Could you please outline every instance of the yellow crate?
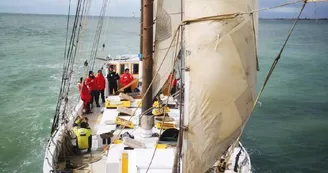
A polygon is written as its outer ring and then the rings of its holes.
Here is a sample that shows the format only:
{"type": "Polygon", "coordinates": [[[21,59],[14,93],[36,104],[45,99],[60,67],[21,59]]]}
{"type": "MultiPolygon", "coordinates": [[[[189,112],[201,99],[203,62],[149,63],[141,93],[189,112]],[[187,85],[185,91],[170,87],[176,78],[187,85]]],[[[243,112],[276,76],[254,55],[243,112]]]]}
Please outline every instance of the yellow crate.
{"type": "Polygon", "coordinates": [[[132,122],[119,117],[116,117],[115,122],[115,123],[119,125],[123,125],[124,127],[133,128],[134,128],[134,124],[132,122]]]}
{"type": "MultiPolygon", "coordinates": [[[[167,130],[165,129],[176,128],[176,125],[172,122],[164,122],[163,125],[162,129],[167,130]]],[[[162,122],[157,122],[156,124],[155,122],[155,127],[159,129],[161,129],[162,122]]]]}
{"type": "Polygon", "coordinates": [[[155,148],[160,149],[166,149],[168,147],[167,144],[158,144],[156,145],[155,143],[155,148]]]}
{"type": "Polygon", "coordinates": [[[119,106],[127,107],[131,107],[131,102],[129,101],[120,101],[119,100],[120,104],[113,104],[113,102],[111,102],[107,100],[106,99],[105,106],[107,108],[117,108],[119,106]]]}

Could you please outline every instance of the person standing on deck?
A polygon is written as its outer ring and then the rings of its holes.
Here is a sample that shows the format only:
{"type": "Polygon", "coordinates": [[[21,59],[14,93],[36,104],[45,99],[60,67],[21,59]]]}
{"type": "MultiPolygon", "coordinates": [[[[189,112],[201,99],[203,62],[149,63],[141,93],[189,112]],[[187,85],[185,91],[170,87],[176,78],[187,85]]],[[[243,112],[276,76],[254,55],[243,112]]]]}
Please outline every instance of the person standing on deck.
{"type": "Polygon", "coordinates": [[[120,78],[120,77],[116,71],[115,72],[112,66],[110,66],[109,71],[108,75],[107,73],[107,78],[109,85],[109,94],[114,94],[116,93],[118,89],[117,88],[117,82],[120,78]]]}
{"type": "Polygon", "coordinates": [[[89,71],[89,75],[86,79],[86,84],[90,92],[92,97],[91,102],[91,107],[93,107],[93,101],[95,101],[98,108],[99,107],[100,107],[99,103],[99,99],[97,91],[97,84],[93,71],[89,71]]]}
{"type": "Polygon", "coordinates": [[[101,95],[102,103],[105,103],[104,91],[106,82],[105,83],[105,79],[102,73],[102,70],[98,70],[98,74],[97,74],[96,78],[98,93],[98,99],[100,94],[101,95]]]}
{"type": "Polygon", "coordinates": [[[86,114],[91,113],[93,112],[90,112],[90,104],[92,97],[89,91],[89,90],[86,85],[85,82],[81,76],[82,81],[80,82],[78,86],[79,88],[80,97],[83,102],[83,105],[84,111],[86,114]]]}
{"type": "Polygon", "coordinates": [[[83,77],[81,77],[79,82],[78,83],[78,89],[79,93],[81,93],[83,85],[82,83],[83,79],[83,77]]]}
{"type": "Polygon", "coordinates": [[[81,150],[88,149],[88,153],[89,152],[91,151],[92,143],[92,133],[87,121],[89,120],[86,118],[80,117],[74,122],[73,127],[73,131],[76,136],[76,145],[77,149],[81,150]]]}
{"type": "MultiPolygon", "coordinates": [[[[124,71],[124,75],[123,73],[120,78],[120,82],[122,86],[123,87],[127,86],[129,84],[134,80],[133,76],[129,73],[129,69],[127,67],[124,71]]],[[[131,93],[132,91],[131,86],[128,87],[124,89],[124,93],[131,93]]]]}
{"type": "Polygon", "coordinates": [[[172,71],[168,77],[168,82],[171,82],[171,93],[170,91],[171,95],[175,94],[176,90],[177,82],[177,80],[175,76],[175,72],[172,73],[172,71]]]}

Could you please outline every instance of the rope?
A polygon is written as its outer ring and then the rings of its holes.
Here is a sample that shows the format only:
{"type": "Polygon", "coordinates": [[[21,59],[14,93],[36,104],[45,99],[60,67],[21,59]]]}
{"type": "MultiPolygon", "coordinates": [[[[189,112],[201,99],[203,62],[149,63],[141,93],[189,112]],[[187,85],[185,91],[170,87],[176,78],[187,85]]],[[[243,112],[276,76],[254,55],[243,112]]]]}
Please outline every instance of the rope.
{"type": "MultiPolygon", "coordinates": [[[[207,21],[212,20],[222,20],[233,19],[240,15],[251,14],[256,13],[254,12],[259,12],[267,10],[269,10],[297,3],[303,1],[304,1],[304,3],[298,16],[297,19],[294,24],[288,35],[288,36],[284,44],[275,61],[272,66],[273,66],[272,70],[270,70],[270,71],[267,78],[265,83],[261,90],[260,94],[259,95],[254,103],[253,110],[254,110],[256,103],[264,88],[266,84],[269,79],[272,72],[275,66],[280,58],[282,52],[295,26],[298,21],[301,14],[307,2],[306,0],[298,0],[293,2],[282,4],[277,6],[266,8],[255,10],[250,11],[252,12],[236,13],[226,14],[220,15],[203,17],[195,19],[182,21],[181,23],[178,27],[178,30],[181,26],[186,25],[188,25],[192,23],[199,22],[207,21]]],[[[236,144],[237,144],[242,133],[241,131],[241,133],[237,139],[233,144],[231,148],[235,148],[236,144]]],[[[156,147],[155,149],[152,158],[146,172],[147,173],[150,167],[154,157],[156,151],[156,147]]],[[[228,161],[231,155],[230,153],[226,158],[228,158],[228,161]]],[[[168,52],[171,46],[171,44],[169,48],[167,51],[168,52]]],[[[164,122],[164,118],[165,118],[164,116],[163,120],[164,122]]],[[[155,144],[158,144],[158,140],[157,143],[155,144]]]]}
{"type": "MultiPolygon", "coordinates": [[[[167,116],[166,109],[164,109],[164,113],[164,114],[163,118],[161,122],[161,126],[159,134],[161,134],[163,129],[163,125],[166,117],[167,116]]],[[[146,173],[148,173],[150,167],[154,158],[155,154],[157,150],[157,147],[154,148],[156,149],[154,149],[152,157],[150,162],[147,168],[146,173]]],[[[176,44],[174,55],[175,58],[171,61],[173,61],[173,64],[177,63],[176,62],[175,60],[177,59],[178,45],[180,44],[176,44]]],[[[169,88],[168,90],[170,91],[172,86],[173,76],[174,75],[171,75],[169,82],[169,88]]],[[[180,32],[178,32],[176,40],[178,43],[180,36],[180,32]]],[[[160,138],[158,136],[158,141],[157,139],[156,144],[155,146],[157,146],[159,142],[160,138]]],[[[165,105],[165,107],[163,108],[167,107],[169,99],[167,99],[165,105]]],[[[173,74],[174,70],[174,65],[173,65],[171,73],[173,74]]],[[[179,28],[177,31],[179,31],[180,27],[179,28]]],[[[170,97],[170,93],[169,91],[169,95],[170,97]]],[[[174,40],[173,38],[172,40],[174,40]]]]}
{"type": "Polygon", "coordinates": [[[89,63],[90,63],[89,70],[92,70],[94,68],[94,64],[98,49],[99,42],[101,33],[102,33],[102,29],[103,25],[104,16],[106,13],[106,9],[108,0],[103,0],[101,11],[99,17],[100,17],[98,21],[97,28],[94,39],[93,46],[91,52],[89,63]]]}
{"type": "MultiPolygon", "coordinates": [[[[80,12],[81,6],[81,0],[79,0],[77,6],[73,27],[71,36],[68,49],[65,48],[65,52],[68,51],[66,52],[68,53],[64,53],[66,57],[64,59],[63,70],[61,86],[59,94],[59,99],[58,97],[56,109],[52,126],[51,131],[52,134],[58,126],[59,120],[60,110],[62,110],[62,119],[64,119],[65,112],[66,110],[67,100],[67,96],[69,91],[70,83],[69,77],[71,76],[69,72],[71,68],[72,64],[72,61],[74,64],[74,57],[72,57],[72,52],[76,43],[74,45],[75,40],[76,30],[80,12]],[[63,102],[64,99],[64,104],[63,102]],[[62,107],[63,109],[60,108],[62,107]]],[[[70,13],[70,8],[69,6],[69,10],[68,17],[70,13]]],[[[67,22],[69,23],[69,18],[67,22]]],[[[70,6],[71,3],[68,5],[70,6]]]]}
{"type": "MultiPolygon", "coordinates": [[[[134,110],[133,114],[133,116],[139,107],[140,107],[141,103],[145,97],[145,95],[149,92],[150,88],[154,82],[159,72],[159,71],[161,68],[164,62],[167,57],[169,50],[170,49],[168,49],[163,59],[155,73],[154,77],[153,77],[151,82],[144,94],[142,98],[141,99],[140,103],[138,104],[136,109],[134,110]]],[[[119,132],[116,138],[114,138],[110,144],[106,146],[102,152],[103,154],[113,142],[114,141],[119,137],[123,130],[123,129],[132,118],[132,115],[128,120],[127,122],[126,122],[122,125],[116,130],[119,130],[119,132]]],[[[175,38],[177,34],[180,28],[181,27],[177,28],[175,32],[174,31],[174,36],[175,38]]],[[[173,38],[170,44],[170,48],[171,47],[174,41],[174,40],[173,38]]]]}
{"type": "MultiPolygon", "coordinates": [[[[256,106],[256,104],[262,94],[264,89],[272,74],[278,62],[281,57],[281,55],[292,33],[296,25],[299,20],[302,13],[305,7],[307,2],[305,0],[296,19],[292,27],[289,32],[287,37],[284,43],[277,56],[272,64],[270,69],[261,88],[259,93],[255,101],[254,102],[253,108],[252,112],[253,112],[256,106]]],[[[231,150],[236,147],[240,138],[243,133],[244,129],[244,126],[240,134],[233,144],[231,148],[231,150]]],[[[225,162],[230,159],[231,155],[231,151],[226,153],[228,153],[228,154],[225,159],[225,162]]],[[[244,122],[247,122],[250,117],[250,115],[247,120],[244,122]]],[[[223,161],[222,164],[224,163],[223,161]]]]}

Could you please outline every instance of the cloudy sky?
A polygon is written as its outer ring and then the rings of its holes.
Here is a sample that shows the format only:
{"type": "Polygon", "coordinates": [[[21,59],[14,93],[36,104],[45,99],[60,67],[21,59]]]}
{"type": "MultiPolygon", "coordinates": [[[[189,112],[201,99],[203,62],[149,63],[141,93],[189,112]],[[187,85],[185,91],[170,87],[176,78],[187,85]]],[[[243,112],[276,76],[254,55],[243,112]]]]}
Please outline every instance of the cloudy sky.
{"type": "MultiPolygon", "coordinates": [[[[15,13],[26,13],[49,14],[67,14],[68,4],[68,0],[0,0],[0,12],[15,13]]],[[[140,0],[110,0],[112,1],[109,8],[109,16],[132,16],[135,12],[135,16],[139,16],[140,10],[140,0]]],[[[260,17],[265,18],[278,18],[280,17],[291,18],[296,16],[301,4],[292,5],[260,13],[260,17]]],[[[328,2],[322,2],[320,3],[309,3],[305,9],[302,17],[317,18],[328,17],[328,2]]],[[[290,0],[259,0],[259,7],[261,8],[270,7],[292,1],[290,0]]],[[[99,15],[100,10],[101,6],[102,0],[93,0],[90,12],[91,15],[99,15]]],[[[72,0],[72,6],[76,5],[76,0],[72,0]]]]}

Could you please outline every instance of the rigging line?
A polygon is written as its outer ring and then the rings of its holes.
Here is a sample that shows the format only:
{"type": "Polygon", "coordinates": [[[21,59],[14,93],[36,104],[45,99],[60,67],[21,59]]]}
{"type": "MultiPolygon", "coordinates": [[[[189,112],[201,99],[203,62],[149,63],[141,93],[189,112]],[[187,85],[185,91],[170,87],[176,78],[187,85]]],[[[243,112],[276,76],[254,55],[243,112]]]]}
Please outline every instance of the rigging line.
{"type": "MultiPolygon", "coordinates": [[[[66,54],[67,46],[68,37],[69,23],[70,14],[71,0],[69,0],[69,5],[67,19],[66,35],[65,49],[64,52],[64,61],[65,62],[66,54]]],[[[54,124],[56,122],[57,122],[56,112],[55,115],[53,122],[52,128],[53,130],[54,124]]],[[[65,71],[65,63],[64,63],[63,62],[63,68],[65,71]]],[[[62,80],[64,77],[64,72],[62,75],[62,80]]],[[[63,85],[63,79],[61,82],[61,85],[63,85]]],[[[62,88],[61,88],[59,93],[62,93],[61,92],[62,88]]],[[[57,103],[58,106],[58,102],[61,100],[58,100],[57,103]]],[[[60,98],[60,94],[59,95],[58,97],[60,98]]],[[[56,111],[57,113],[57,109],[56,107],[56,111]]]]}
{"type": "MultiPolygon", "coordinates": [[[[81,36],[82,34],[81,38],[82,37],[81,41],[79,45],[78,56],[79,59],[78,59],[78,63],[76,64],[80,64],[81,61],[79,62],[81,59],[80,57],[82,57],[82,52],[85,52],[80,50],[83,49],[84,43],[83,45],[84,39],[84,34],[87,29],[86,26],[87,28],[88,18],[89,10],[91,5],[90,0],[86,0],[86,8],[85,8],[83,13],[84,15],[82,19],[82,29],[81,36]]],[[[80,66],[76,66],[75,72],[76,71],[77,71],[80,66]]],[[[81,71],[78,71],[78,74],[80,74],[79,72],[81,71]]]]}
{"type": "MultiPolygon", "coordinates": [[[[73,60],[72,65],[73,63],[71,70],[72,70],[72,74],[70,79],[74,78],[75,70],[74,70],[75,61],[77,52],[79,51],[83,41],[83,37],[84,29],[83,22],[85,10],[86,2],[88,0],[83,0],[82,11],[80,17],[80,21],[78,23],[79,28],[78,31],[76,43],[76,48],[74,53],[73,60]],[[80,37],[80,34],[82,34],[82,37],[80,37]],[[81,40],[81,41],[78,40],[82,39],[81,40]]],[[[79,60],[80,56],[78,56],[77,61],[79,60]]],[[[76,70],[78,68],[76,67],[75,67],[76,70]]],[[[80,51],[78,54],[80,55],[80,51]]]]}
{"type": "MultiPolygon", "coordinates": [[[[62,97],[65,92],[67,80],[67,73],[69,65],[70,50],[71,50],[72,45],[72,41],[75,35],[76,22],[78,17],[80,4],[81,0],[79,0],[77,6],[76,14],[73,27],[71,36],[69,44],[68,53],[67,52],[66,57],[64,60],[63,73],[62,78],[61,89],[60,87],[59,97],[57,103],[56,110],[52,126],[52,132],[50,133],[53,133],[54,129],[58,127],[60,109],[62,106],[63,97],[62,97]]],[[[65,113],[65,109],[64,112],[62,113],[65,113]]]]}
{"type": "MultiPolygon", "coordinates": [[[[292,27],[289,32],[287,37],[284,43],[277,56],[273,62],[271,67],[265,79],[265,82],[264,82],[258,95],[254,102],[253,108],[252,112],[253,112],[256,106],[256,104],[258,100],[262,94],[263,91],[266,85],[270,78],[272,73],[276,66],[286,45],[295,27],[298,22],[303,11],[307,3],[305,0],[296,19],[292,27]]],[[[240,134],[233,144],[233,148],[235,147],[244,131],[244,126],[243,126],[240,134]]],[[[231,154],[229,154],[228,157],[229,158],[224,160],[229,160],[231,156],[231,154]]],[[[249,116],[245,122],[246,122],[249,120],[250,116],[249,116]]]]}
{"type": "MultiPolygon", "coordinates": [[[[145,97],[149,91],[157,76],[161,68],[164,63],[165,59],[166,59],[169,52],[169,50],[167,50],[167,51],[159,66],[154,75],[149,85],[141,99],[141,100],[137,106],[138,107],[134,110],[133,115],[134,115],[139,108],[142,102],[142,101],[145,97]]],[[[119,129],[116,129],[120,131],[116,137],[115,139],[115,136],[111,143],[106,146],[102,152],[103,153],[107,150],[108,146],[110,146],[117,138],[117,136],[119,137],[123,130],[123,129],[128,123],[132,118],[132,116],[122,125],[121,125],[119,129]]],[[[174,33],[174,34],[173,38],[175,38],[180,29],[180,26],[179,26],[174,33]]],[[[171,46],[173,44],[174,40],[175,39],[172,39],[170,45],[171,46]]]]}
{"type": "Polygon", "coordinates": [[[255,107],[257,102],[260,97],[261,96],[264,89],[267,83],[270,78],[273,71],[278,62],[281,57],[281,55],[291,35],[295,27],[298,22],[301,15],[306,5],[306,1],[305,1],[302,6],[300,11],[292,27],[289,32],[287,37],[279,53],[275,59],[270,69],[268,74],[267,75],[264,83],[261,88],[260,92],[257,97],[254,103],[254,109],[255,107]]]}
{"type": "MultiPolygon", "coordinates": [[[[157,146],[159,142],[160,138],[159,136],[158,139],[156,142],[155,146],[156,146],[153,152],[153,154],[149,164],[147,168],[146,173],[148,173],[150,167],[154,158],[155,154],[157,150],[157,146]]],[[[167,115],[165,107],[167,107],[169,99],[167,99],[166,102],[164,109],[164,115],[161,123],[159,135],[162,133],[163,127],[164,122],[165,118],[167,115]]],[[[172,59],[173,63],[174,64],[177,62],[175,60],[179,58],[177,58],[178,54],[178,45],[180,44],[176,44],[174,55],[175,58],[172,59]]],[[[173,76],[172,74],[169,81],[169,89],[168,89],[170,92],[172,85],[173,80],[173,76]]],[[[179,42],[180,34],[180,32],[177,33],[176,42],[179,42]]],[[[173,64],[172,70],[171,71],[173,75],[175,64],[174,66],[173,64]]],[[[169,91],[169,95],[170,97],[170,93],[169,91]]],[[[179,132],[181,129],[180,127],[180,129],[179,132]]]]}
{"type": "MultiPolygon", "coordinates": [[[[62,120],[64,120],[66,114],[66,110],[68,102],[68,96],[72,79],[72,69],[74,65],[75,55],[78,45],[78,40],[79,36],[78,34],[76,37],[76,30],[78,29],[77,27],[79,26],[81,14],[80,15],[81,8],[81,4],[83,4],[84,0],[79,1],[83,3],[80,3],[79,7],[77,10],[77,14],[76,19],[74,23],[74,30],[72,42],[72,47],[71,45],[70,50],[71,50],[68,59],[68,63],[66,71],[66,78],[65,83],[66,81],[67,85],[64,85],[65,89],[65,100],[62,113],[62,120]]],[[[79,31],[77,31],[79,35],[79,33],[80,29],[79,27],[79,31]]]]}
{"type": "Polygon", "coordinates": [[[94,39],[93,46],[91,52],[90,59],[90,63],[89,70],[92,70],[94,68],[94,64],[97,53],[99,42],[101,32],[103,24],[103,16],[105,15],[107,3],[108,0],[103,0],[102,7],[99,17],[98,24],[97,23],[97,28],[94,39]]]}

